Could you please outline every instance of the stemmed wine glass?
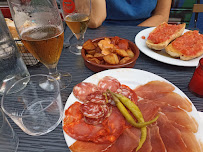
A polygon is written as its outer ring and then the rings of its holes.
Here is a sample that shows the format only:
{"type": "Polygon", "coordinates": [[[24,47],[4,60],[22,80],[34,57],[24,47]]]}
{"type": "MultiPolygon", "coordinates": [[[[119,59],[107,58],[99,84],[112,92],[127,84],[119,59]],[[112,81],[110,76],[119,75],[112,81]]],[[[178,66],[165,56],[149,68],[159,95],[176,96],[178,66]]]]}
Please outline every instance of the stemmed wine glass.
{"type": "Polygon", "coordinates": [[[84,35],[86,31],[90,18],[91,6],[91,0],[60,0],[60,4],[62,9],[64,19],[66,23],[70,29],[77,39],[77,43],[75,44],[71,44],[70,48],[69,46],[70,52],[71,52],[77,55],[80,55],[81,53],[82,46],[84,42],[84,35]]]}
{"type": "Polygon", "coordinates": [[[57,67],[58,62],[63,48],[64,36],[64,31],[62,22],[57,5],[56,0],[41,0],[43,1],[35,0],[8,0],[9,7],[11,11],[11,14],[20,37],[24,45],[28,50],[36,58],[48,68],[49,74],[59,81],[60,87],[61,89],[65,88],[70,84],[71,80],[71,74],[64,72],[58,72],[57,67]]]}

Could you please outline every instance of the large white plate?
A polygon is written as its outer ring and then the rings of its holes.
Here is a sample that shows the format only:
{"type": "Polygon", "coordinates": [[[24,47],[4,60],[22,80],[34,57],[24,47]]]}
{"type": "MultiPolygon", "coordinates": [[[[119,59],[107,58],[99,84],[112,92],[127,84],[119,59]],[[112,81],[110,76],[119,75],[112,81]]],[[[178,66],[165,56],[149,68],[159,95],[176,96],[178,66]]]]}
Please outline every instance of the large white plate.
{"type": "MultiPolygon", "coordinates": [[[[113,69],[100,72],[93,75],[84,80],[84,82],[90,82],[96,84],[97,84],[99,80],[105,76],[111,76],[117,79],[118,79],[121,84],[125,84],[132,88],[133,89],[139,85],[141,85],[145,84],[150,81],[156,80],[165,81],[173,85],[175,88],[174,92],[175,92],[186,98],[190,101],[190,100],[181,90],[171,83],[165,79],[159,76],[149,72],[141,70],[136,69],[122,68],[120,69],[113,69]]],[[[189,112],[189,114],[195,118],[199,125],[199,129],[197,133],[196,132],[196,137],[202,141],[203,143],[203,122],[200,122],[200,118],[196,109],[192,103],[192,112],[189,112]]],[[[69,97],[65,105],[64,112],[65,114],[65,110],[69,108],[68,107],[76,101],[78,101],[73,94],[73,92],[72,92],[69,97]]],[[[67,144],[69,146],[71,146],[76,140],[72,138],[69,136],[64,132],[64,136],[67,144]]]]}
{"type": "MultiPolygon", "coordinates": [[[[135,38],[135,42],[137,46],[140,50],[142,52],[146,55],[152,58],[161,62],[162,62],[173,65],[189,67],[196,67],[198,64],[200,58],[203,57],[203,55],[199,57],[188,61],[184,61],[176,58],[174,58],[167,54],[164,49],[160,51],[154,51],[148,48],[146,44],[146,41],[149,35],[149,33],[156,27],[152,27],[143,30],[138,33],[135,38]],[[142,39],[142,36],[146,37],[144,38],[146,39],[142,39]]],[[[185,29],[183,33],[189,30],[185,29]]]]}

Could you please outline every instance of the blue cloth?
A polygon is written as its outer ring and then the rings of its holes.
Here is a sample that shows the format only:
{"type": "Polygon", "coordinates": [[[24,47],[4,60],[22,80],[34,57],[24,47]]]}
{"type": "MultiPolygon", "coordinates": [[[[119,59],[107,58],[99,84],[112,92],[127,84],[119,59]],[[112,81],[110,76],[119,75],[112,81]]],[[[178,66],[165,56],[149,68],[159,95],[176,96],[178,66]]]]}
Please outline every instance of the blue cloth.
{"type": "Polygon", "coordinates": [[[157,0],[106,0],[107,13],[107,17],[105,21],[104,20],[103,25],[115,24],[116,25],[137,25],[139,24],[148,18],[151,17],[152,13],[152,12],[155,8],[157,4],[157,0]]]}

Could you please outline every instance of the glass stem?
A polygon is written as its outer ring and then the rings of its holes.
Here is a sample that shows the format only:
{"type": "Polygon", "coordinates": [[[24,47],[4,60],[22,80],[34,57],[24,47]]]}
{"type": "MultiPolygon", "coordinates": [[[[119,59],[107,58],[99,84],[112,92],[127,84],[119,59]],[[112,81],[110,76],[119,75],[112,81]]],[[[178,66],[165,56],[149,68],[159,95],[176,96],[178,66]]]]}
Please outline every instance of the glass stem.
{"type": "Polygon", "coordinates": [[[49,74],[50,75],[56,79],[56,80],[60,80],[60,76],[61,76],[59,72],[57,71],[57,67],[53,68],[48,68],[49,74]]]}
{"type": "Polygon", "coordinates": [[[81,50],[82,48],[82,46],[84,42],[84,34],[82,34],[79,38],[78,40],[77,38],[77,49],[81,50]]]}

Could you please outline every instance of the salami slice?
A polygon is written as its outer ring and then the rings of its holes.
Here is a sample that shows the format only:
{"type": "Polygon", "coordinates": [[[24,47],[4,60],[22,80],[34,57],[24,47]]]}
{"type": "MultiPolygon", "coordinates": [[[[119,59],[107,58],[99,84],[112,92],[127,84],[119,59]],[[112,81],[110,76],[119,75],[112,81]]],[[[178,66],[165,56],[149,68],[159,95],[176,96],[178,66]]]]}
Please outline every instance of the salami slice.
{"type": "Polygon", "coordinates": [[[108,89],[112,91],[112,92],[116,92],[119,87],[120,89],[121,84],[120,83],[117,79],[110,76],[106,76],[100,80],[98,84],[98,88],[99,90],[104,92],[105,91],[108,89]]]}
{"type": "Polygon", "coordinates": [[[88,124],[97,125],[101,123],[107,118],[111,115],[112,109],[113,108],[106,105],[102,105],[103,110],[104,112],[104,116],[99,118],[94,118],[84,117],[85,122],[88,124]]]}
{"type": "Polygon", "coordinates": [[[129,87],[123,84],[122,84],[120,88],[118,90],[117,88],[117,93],[119,93],[123,95],[128,98],[136,104],[137,104],[137,100],[138,100],[136,93],[129,87]]]}
{"type": "Polygon", "coordinates": [[[86,101],[88,101],[101,104],[106,104],[106,99],[102,92],[101,91],[97,91],[92,93],[88,95],[87,94],[86,101]]]}
{"type": "Polygon", "coordinates": [[[84,102],[86,98],[87,95],[94,92],[98,90],[97,86],[94,84],[86,82],[82,82],[78,84],[73,88],[73,93],[78,100],[79,98],[79,100],[84,102]]]}
{"type": "Polygon", "coordinates": [[[80,108],[81,111],[85,117],[94,118],[99,118],[104,116],[104,111],[102,106],[101,105],[101,104],[91,102],[87,102],[83,104],[82,104],[80,108]]]}

